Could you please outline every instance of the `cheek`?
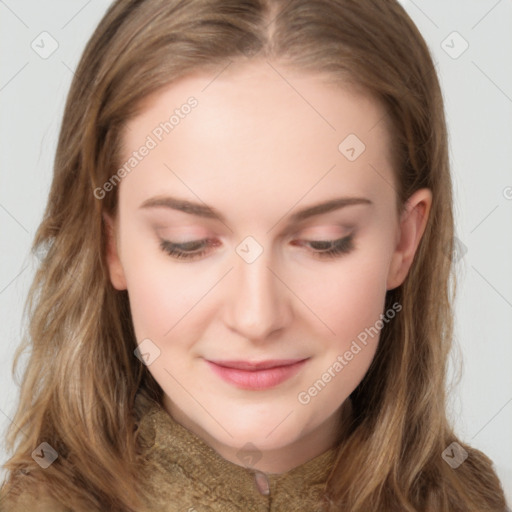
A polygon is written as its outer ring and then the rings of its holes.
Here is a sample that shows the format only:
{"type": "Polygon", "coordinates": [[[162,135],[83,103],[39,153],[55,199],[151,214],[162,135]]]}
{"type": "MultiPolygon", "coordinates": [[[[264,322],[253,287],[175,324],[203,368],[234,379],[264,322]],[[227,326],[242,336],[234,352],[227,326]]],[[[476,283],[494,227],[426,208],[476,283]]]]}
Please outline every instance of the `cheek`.
{"type": "Polygon", "coordinates": [[[348,265],[334,274],[324,275],[323,285],[315,291],[317,298],[314,306],[324,324],[329,328],[329,334],[317,337],[315,349],[316,362],[306,376],[300,393],[297,398],[300,404],[306,405],[315,400],[316,406],[332,412],[359,384],[367,372],[376,353],[383,324],[382,319],[384,311],[386,292],[383,278],[386,268],[377,258],[372,261],[359,261],[353,265],[348,265]]]}
{"type": "Polygon", "coordinates": [[[385,304],[387,267],[385,263],[385,259],[370,255],[364,258],[354,258],[323,272],[320,279],[311,280],[302,288],[310,299],[311,308],[328,327],[331,335],[329,339],[336,339],[338,343],[349,340],[358,335],[362,330],[375,324],[383,310],[385,304]]]}
{"type": "Polygon", "coordinates": [[[187,316],[195,311],[194,307],[210,287],[205,279],[198,279],[197,273],[186,268],[186,264],[179,264],[168,262],[166,255],[153,247],[144,249],[134,247],[126,252],[127,256],[124,260],[124,266],[131,311],[136,335],[138,340],[148,337],[157,340],[162,340],[166,337],[175,335],[179,328],[186,323],[187,316]]]}

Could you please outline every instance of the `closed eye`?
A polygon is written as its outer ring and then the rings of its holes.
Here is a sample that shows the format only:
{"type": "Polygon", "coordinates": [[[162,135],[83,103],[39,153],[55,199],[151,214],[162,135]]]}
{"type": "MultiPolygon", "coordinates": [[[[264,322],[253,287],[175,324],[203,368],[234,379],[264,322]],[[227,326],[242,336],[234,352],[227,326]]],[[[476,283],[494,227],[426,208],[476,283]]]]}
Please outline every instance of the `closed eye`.
{"type": "MultiPolygon", "coordinates": [[[[205,255],[210,248],[221,244],[209,239],[196,240],[178,244],[161,238],[160,244],[160,248],[173,258],[180,260],[194,260],[199,259],[205,255]]],[[[319,241],[309,240],[301,240],[293,245],[307,246],[312,248],[312,253],[315,257],[322,258],[334,258],[351,252],[354,248],[353,235],[348,236],[335,240],[323,240],[319,241]]]]}
{"type": "Polygon", "coordinates": [[[336,257],[342,254],[347,254],[354,249],[353,235],[349,235],[341,239],[325,241],[303,241],[303,244],[306,244],[315,249],[312,253],[322,258],[331,258],[336,257]]]}

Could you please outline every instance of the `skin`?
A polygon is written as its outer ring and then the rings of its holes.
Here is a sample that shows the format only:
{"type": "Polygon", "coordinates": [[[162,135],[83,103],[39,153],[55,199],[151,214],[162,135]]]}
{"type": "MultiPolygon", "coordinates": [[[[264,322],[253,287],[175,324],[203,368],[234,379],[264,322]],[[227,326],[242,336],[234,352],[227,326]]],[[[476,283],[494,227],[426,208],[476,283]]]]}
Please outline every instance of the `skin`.
{"type": "Polygon", "coordinates": [[[249,442],[259,451],[252,468],[282,474],[331,448],[350,413],[349,395],[364,377],[376,352],[377,335],[307,404],[299,403],[297,394],[310,388],[351,344],[358,334],[376,323],[384,309],[385,292],[404,282],[425,227],[432,199],[429,189],[419,190],[409,198],[407,211],[400,217],[396,211],[394,176],[389,157],[390,140],[381,106],[372,98],[309,74],[280,69],[286,81],[265,61],[232,65],[215,78],[207,73],[193,73],[148,98],[141,113],[129,122],[123,138],[125,158],[142,145],[154,128],[193,95],[199,103],[119,184],[119,207],[115,218],[104,216],[110,234],[107,257],[112,285],[119,290],[127,289],[138,343],[149,337],[161,354],[147,367],[164,391],[164,407],[177,421],[200,437],[228,461],[245,466],[241,455],[249,442]],[[208,366],[204,359],[264,360],[309,357],[299,374],[268,390],[241,390],[220,379],[208,366]],[[139,208],[149,198],[168,195],[209,205],[224,215],[224,221],[203,218],[164,207],[139,208]],[[159,248],[160,238],[180,243],[208,238],[218,243],[196,260],[177,260],[159,248]],[[338,197],[363,197],[372,203],[351,205],[290,225],[290,215],[303,208],[338,197]],[[332,258],[319,257],[318,246],[300,245],[298,241],[336,240],[353,233],[353,250],[332,258]],[[348,134],[356,134],[367,147],[352,163],[337,148],[348,134]],[[250,264],[235,251],[246,236],[253,236],[264,252],[250,264]]]}

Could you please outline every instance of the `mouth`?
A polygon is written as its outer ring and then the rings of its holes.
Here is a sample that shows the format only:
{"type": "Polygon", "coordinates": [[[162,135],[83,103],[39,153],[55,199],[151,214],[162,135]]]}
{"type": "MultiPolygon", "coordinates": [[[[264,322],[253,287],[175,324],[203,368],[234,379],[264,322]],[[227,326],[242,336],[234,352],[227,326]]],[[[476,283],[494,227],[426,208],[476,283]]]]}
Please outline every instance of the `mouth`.
{"type": "Polygon", "coordinates": [[[277,386],[297,374],[303,367],[309,358],[304,359],[290,359],[261,361],[257,362],[245,361],[218,361],[206,360],[206,361],[214,373],[225,381],[241,389],[260,390],[272,388],[277,386]]]}

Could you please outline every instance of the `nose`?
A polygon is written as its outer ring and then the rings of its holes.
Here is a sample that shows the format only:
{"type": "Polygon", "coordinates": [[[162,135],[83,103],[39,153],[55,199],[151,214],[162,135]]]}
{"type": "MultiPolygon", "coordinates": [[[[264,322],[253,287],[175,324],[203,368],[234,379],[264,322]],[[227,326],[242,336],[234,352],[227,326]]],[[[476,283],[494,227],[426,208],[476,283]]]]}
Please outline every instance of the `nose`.
{"type": "Polygon", "coordinates": [[[253,262],[249,263],[240,258],[236,262],[229,281],[229,298],[225,306],[225,321],[229,328],[248,340],[257,341],[264,341],[270,337],[273,332],[284,328],[290,321],[292,314],[290,303],[290,293],[287,287],[281,280],[270,255],[270,251],[265,251],[253,262]]]}

